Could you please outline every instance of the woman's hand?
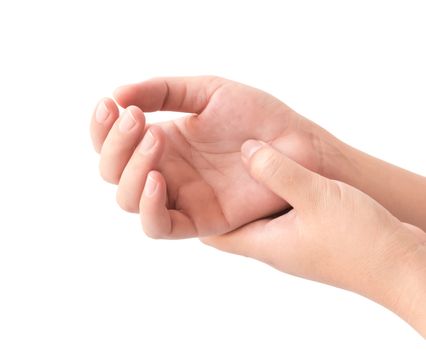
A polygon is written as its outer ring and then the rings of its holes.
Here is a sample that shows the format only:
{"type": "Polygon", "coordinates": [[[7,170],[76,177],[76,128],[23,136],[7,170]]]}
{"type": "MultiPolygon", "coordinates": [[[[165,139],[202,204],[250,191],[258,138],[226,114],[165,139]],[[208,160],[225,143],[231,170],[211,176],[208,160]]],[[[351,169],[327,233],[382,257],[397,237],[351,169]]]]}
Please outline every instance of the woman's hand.
{"type": "Polygon", "coordinates": [[[121,207],[132,212],[140,212],[144,232],[155,238],[180,238],[225,233],[249,222],[282,210],[288,207],[287,203],[257,183],[247,174],[241,161],[240,148],[245,139],[258,138],[270,143],[284,151],[298,162],[315,171],[321,172],[322,153],[330,147],[322,146],[322,139],[331,136],[319,127],[299,115],[276,98],[260,90],[232,81],[215,77],[183,77],[179,78],[159,78],[118,88],[114,95],[119,105],[127,109],[120,116],[118,107],[113,100],[106,98],[100,102],[92,118],[91,135],[95,148],[100,154],[100,173],[105,180],[118,185],[117,200],[121,207]],[[161,111],[187,112],[191,114],[168,122],[146,126],[144,112],[161,111]],[[256,207],[249,204],[256,201],[256,207]]]}
{"type": "Polygon", "coordinates": [[[426,234],[418,228],[401,222],[374,200],[358,190],[341,182],[330,180],[307,169],[285,156],[267,144],[251,140],[243,144],[242,153],[243,160],[254,179],[291,204],[293,209],[281,216],[256,221],[223,236],[202,238],[203,242],[225,251],[251,257],[267,263],[284,272],[329,284],[362,294],[393,310],[426,335],[426,234]]]}

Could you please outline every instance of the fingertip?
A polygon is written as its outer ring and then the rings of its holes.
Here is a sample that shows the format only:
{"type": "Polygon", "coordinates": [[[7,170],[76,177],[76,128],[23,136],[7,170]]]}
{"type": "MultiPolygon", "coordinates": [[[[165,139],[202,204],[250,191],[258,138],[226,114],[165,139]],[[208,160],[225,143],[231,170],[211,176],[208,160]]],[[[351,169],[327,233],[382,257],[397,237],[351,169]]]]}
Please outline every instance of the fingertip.
{"type": "Polygon", "coordinates": [[[112,99],[108,97],[104,97],[98,102],[95,108],[94,115],[96,121],[100,124],[102,124],[109,119],[109,117],[118,115],[118,108],[116,104],[112,99]]]}
{"type": "Polygon", "coordinates": [[[145,233],[148,237],[156,239],[161,238],[167,238],[171,231],[171,220],[165,205],[167,198],[166,183],[161,173],[155,170],[153,170],[148,173],[140,202],[140,217],[142,226],[145,233]]]}
{"type": "Polygon", "coordinates": [[[117,191],[116,194],[116,201],[120,208],[125,211],[131,213],[135,213],[135,214],[139,212],[139,205],[134,205],[134,203],[130,201],[124,196],[123,195],[122,191],[117,191]]]}
{"type": "MultiPolygon", "coordinates": [[[[159,127],[155,125],[149,125],[145,130],[144,136],[137,147],[138,153],[142,155],[146,158],[148,155],[150,158],[155,157],[156,160],[155,163],[156,165],[162,157],[165,145],[165,136],[163,130],[159,127]]],[[[155,166],[153,165],[151,169],[155,166]]]]}
{"type": "Polygon", "coordinates": [[[119,87],[114,90],[113,95],[114,98],[121,107],[125,108],[131,105],[132,96],[134,95],[135,84],[127,84],[129,85],[124,85],[119,87]]]}
{"type": "Polygon", "coordinates": [[[156,170],[152,170],[148,174],[144,191],[141,197],[140,208],[140,217],[143,230],[148,237],[156,239],[180,239],[194,237],[198,235],[193,222],[187,214],[179,210],[170,210],[166,207],[167,201],[167,188],[165,180],[162,174],[156,170]]]}
{"type": "Polygon", "coordinates": [[[97,103],[92,115],[90,129],[90,134],[94,148],[97,153],[100,153],[104,140],[105,142],[106,137],[112,126],[117,119],[119,115],[119,111],[117,105],[111,98],[106,97],[103,98],[97,103]]]}
{"type": "Polygon", "coordinates": [[[156,142],[162,146],[163,144],[164,146],[165,136],[163,129],[157,125],[153,124],[154,125],[149,125],[149,126],[146,130],[146,132],[150,132],[154,138],[156,142]]]}
{"type": "Polygon", "coordinates": [[[150,171],[147,176],[145,186],[143,191],[143,195],[150,198],[155,196],[159,185],[160,183],[160,176],[158,172],[154,171],[150,171]]]}
{"type": "Polygon", "coordinates": [[[109,97],[107,97],[103,99],[104,103],[105,103],[112,113],[118,113],[119,111],[117,106],[113,99],[109,97]]]}
{"type": "Polygon", "coordinates": [[[151,212],[151,210],[158,211],[161,207],[161,210],[165,209],[165,206],[167,198],[167,193],[166,184],[165,180],[163,176],[159,171],[155,170],[150,170],[147,175],[144,188],[142,194],[140,204],[140,212],[147,211],[151,212]]]}
{"type": "Polygon", "coordinates": [[[242,144],[241,149],[242,157],[247,161],[261,148],[265,145],[266,145],[266,143],[262,141],[253,139],[248,139],[250,140],[247,140],[242,144]]]}
{"type": "Polygon", "coordinates": [[[126,108],[126,110],[127,110],[136,118],[143,123],[143,127],[145,124],[145,120],[146,120],[144,112],[138,107],[133,105],[131,105],[126,108]]]}

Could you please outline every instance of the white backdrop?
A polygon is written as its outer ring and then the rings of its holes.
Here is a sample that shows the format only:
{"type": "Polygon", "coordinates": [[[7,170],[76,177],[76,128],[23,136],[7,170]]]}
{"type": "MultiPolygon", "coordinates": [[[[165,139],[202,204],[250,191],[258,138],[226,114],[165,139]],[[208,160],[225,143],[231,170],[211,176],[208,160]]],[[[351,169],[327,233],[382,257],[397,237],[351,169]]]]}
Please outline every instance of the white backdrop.
{"type": "MultiPolygon", "coordinates": [[[[158,1],[6,1],[0,2],[0,160],[0,349],[302,349],[310,347],[325,349],[393,348],[416,349],[422,341],[419,335],[389,311],[357,295],[283,274],[255,261],[218,252],[193,240],[174,242],[149,240],[142,232],[137,216],[122,212],[115,203],[114,187],[103,183],[97,173],[97,156],[91,148],[88,131],[89,119],[96,102],[119,85],[161,75],[216,74],[262,88],[355,147],[421,174],[426,174],[425,102],[426,84],[426,13],[424,1],[158,1]]],[[[150,120],[175,117],[153,114],[150,120]]]]}

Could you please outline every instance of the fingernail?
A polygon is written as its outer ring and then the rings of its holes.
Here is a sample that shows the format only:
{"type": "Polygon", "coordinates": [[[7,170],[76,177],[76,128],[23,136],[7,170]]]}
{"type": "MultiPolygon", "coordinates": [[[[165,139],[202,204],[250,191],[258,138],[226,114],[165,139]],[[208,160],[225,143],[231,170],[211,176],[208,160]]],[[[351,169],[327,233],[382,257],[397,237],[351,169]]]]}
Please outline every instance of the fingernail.
{"type": "Polygon", "coordinates": [[[142,153],[146,153],[154,146],[155,142],[155,138],[151,130],[148,130],[145,134],[140,145],[139,150],[142,153]]]}
{"type": "Polygon", "coordinates": [[[119,130],[122,132],[129,132],[136,124],[135,118],[133,117],[132,113],[128,110],[126,110],[121,117],[119,124],[119,130]]]}
{"type": "Polygon", "coordinates": [[[153,196],[156,190],[158,185],[156,180],[153,178],[151,174],[150,173],[147,177],[147,178],[144,190],[144,194],[147,196],[153,196]]]}
{"type": "Polygon", "coordinates": [[[261,141],[253,140],[248,140],[242,145],[242,149],[241,150],[243,155],[246,159],[250,159],[253,154],[262,147],[264,143],[259,142],[261,141]]]}
{"type": "Polygon", "coordinates": [[[104,101],[101,101],[98,105],[96,111],[95,118],[97,122],[101,124],[105,122],[107,120],[110,113],[104,101]]]}

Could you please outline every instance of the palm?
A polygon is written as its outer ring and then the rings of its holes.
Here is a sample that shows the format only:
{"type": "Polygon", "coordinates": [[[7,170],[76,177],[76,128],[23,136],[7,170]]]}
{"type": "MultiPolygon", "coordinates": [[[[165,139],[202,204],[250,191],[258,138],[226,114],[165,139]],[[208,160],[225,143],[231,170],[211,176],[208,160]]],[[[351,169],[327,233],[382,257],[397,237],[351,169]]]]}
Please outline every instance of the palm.
{"type": "Polygon", "coordinates": [[[280,146],[296,136],[299,144],[297,148],[290,151],[293,157],[312,168],[316,167],[317,160],[313,155],[311,144],[299,129],[300,117],[275,98],[259,90],[231,82],[227,82],[219,87],[210,97],[208,103],[199,114],[188,116],[160,125],[166,136],[165,150],[157,169],[164,175],[168,190],[168,207],[183,212],[190,218],[200,235],[227,232],[255,219],[270,215],[284,208],[287,204],[250,177],[241,160],[240,149],[242,143],[247,139],[254,138],[280,146]]]}

